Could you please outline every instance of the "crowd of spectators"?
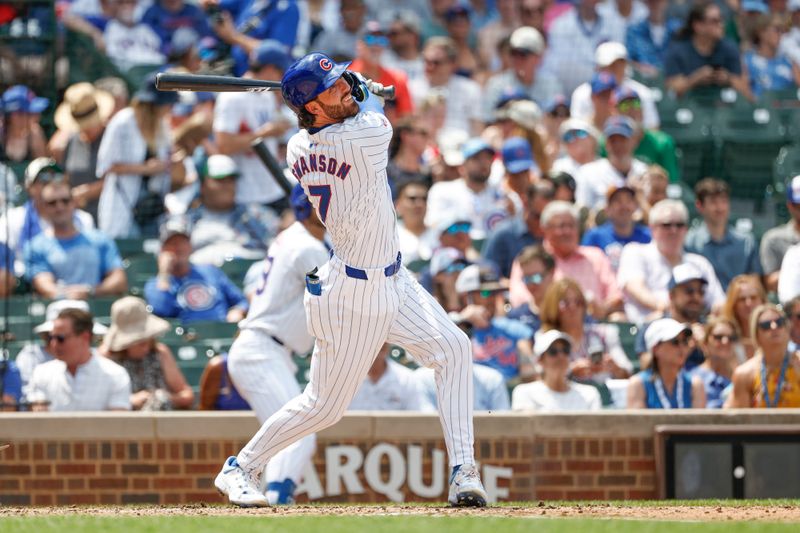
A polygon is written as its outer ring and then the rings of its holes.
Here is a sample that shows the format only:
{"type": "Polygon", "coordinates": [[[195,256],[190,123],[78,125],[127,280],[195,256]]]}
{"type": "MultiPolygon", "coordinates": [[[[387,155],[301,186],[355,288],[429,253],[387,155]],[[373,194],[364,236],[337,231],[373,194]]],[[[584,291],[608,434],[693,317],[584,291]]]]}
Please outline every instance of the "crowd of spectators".
{"type": "MultiPolygon", "coordinates": [[[[755,102],[767,93],[797,88],[800,81],[800,3],[639,0],[414,0],[289,0],[264,2],[241,0],[75,0],[59,11],[59,25],[87,36],[122,72],[147,65],[153,69],[130,94],[120,79],[86,80],[66,88],[57,102],[40,97],[22,83],[9,87],[2,96],[0,295],[27,293],[53,302],[34,333],[42,338],[2,365],[2,404],[54,410],[164,409],[201,408],[247,408],[227,374],[225,354],[212,359],[199,390],[188,383],[169,347],[158,339],[177,322],[238,322],[246,316],[252,291],[228,278],[220,268],[227,260],[262,261],[272,239],[292,222],[287,199],[250,147],[261,140],[283,162],[286,143],[299,124],[278,93],[175,93],[156,90],[154,71],[214,72],[275,81],[302,52],[318,50],[398,92],[384,111],[394,127],[387,173],[398,216],[399,246],[404,262],[472,339],[477,410],[599,410],[603,403],[638,408],[800,407],[800,175],[786,183],[787,220],[759,236],[732,222],[732,185],[712,176],[696,181],[691,202],[675,194],[683,180],[673,139],[661,130],[657,100],[684,97],[701,88],[733,89],[741,100],[755,102]],[[150,257],[153,277],[136,288],[116,243],[121,239],[155,239],[160,251],[150,257]],[[94,320],[87,303],[98,297],[119,297],[111,308],[109,328],[94,320]],[[49,136],[41,116],[52,111],[56,130],[49,136]],[[622,338],[639,331],[631,347],[622,338]]],[[[400,365],[387,344],[377,356],[351,408],[436,410],[432,372],[400,365]]]]}

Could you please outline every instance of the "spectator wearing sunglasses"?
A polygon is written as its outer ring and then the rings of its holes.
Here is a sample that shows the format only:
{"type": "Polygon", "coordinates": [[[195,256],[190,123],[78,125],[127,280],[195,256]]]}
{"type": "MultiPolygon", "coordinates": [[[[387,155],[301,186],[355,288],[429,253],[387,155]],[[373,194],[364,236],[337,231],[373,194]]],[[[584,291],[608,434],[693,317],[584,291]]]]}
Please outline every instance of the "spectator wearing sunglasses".
{"type": "Polygon", "coordinates": [[[399,249],[406,264],[419,260],[430,261],[434,249],[438,247],[439,233],[433,228],[426,226],[424,222],[427,206],[428,185],[421,181],[408,181],[398,188],[395,206],[398,217],[398,227],[399,249]]]}
{"type": "Polygon", "coordinates": [[[502,95],[509,90],[519,90],[535,101],[542,104],[549,102],[559,94],[565,94],[558,80],[550,74],[540,69],[546,46],[544,39],[539,31],[532,27],[524,26],[515,30],[510,37],[510,68],[492,76],[485,85],[483,114],[485,122],[491,122],[494,116],[494,111],[502,95]]]}
{"type": "MultiPolygon", "coordinates": [[[[595,58],[596,76],[611,76],[616,85],[612,89],[622,88],[634,91],[640,97],[642,108],[642,125],[648,129],[657,129],[660,125],[660,120],[652,93],[648,87],[628,77],[628,50],[619,42],[607,42],[598,46],[595,52],[595,58]]],[[[593,82],[586,82],[576,88],[571,97],[571,117],[589,120],[598,113],[591,96],[594,92],[593,82]]]]}
{"type": "MultiPolygon", "coordinates": [[[[67,183],[67,179],[63,171],[52,158],[41,157],[32,161],[26,168],[24,184],[28,197],[24,205],[11,208],[0,220],[0,240],[4,241],[14,253],[17,260],[14,271],[18,275],[24,275],[25,267],[23,250],[29,242],[41,233],[48,233],[52,231],[52,226],[46,214],[47,207],[41,199],[42,189],[45,184],[52,182],[60,182],[67,183]]],[[[90,214],[80,209],[74,209],[74,225],[78,228],[88,230],[94,228],[94,222],[90,214]]]]}
{"type": "Polygon", "coordinates": [[[554,161],[565,154],[560,137],[560,128],[563,123],[570,118],[569,101],[564,95],[557,95],[554,99],[546,103],[543,109],[544,113],[542,119],[542,123],[547,134],[547,145],[545,151],[550,161],[554,161]]]}
{"type": "Polygon", "coordinates": [[[738,364],[744,360],[744,352],[740,343],[735,323],[721,317],[711,317],[704,327],[705,338],[701,345],[705,356],[705,362],[691,372],[701,378],[705,388],[708,408],[721,408],[730,393],[731,380],[734,370],[738,364]]]}
{"type": "Polygon", "coordinates": [[[669,318],[663,318],[653,322],[648,329],[645,339],[647,350],[650,355],[649,368],[632,377],[629,381],[627,396],[627,408],[632,409],[673,409],[706,408],[705,386],[699,376],[691,377],[683,367],[689,352],[691,340],[691,331],[686,325],[669,318]]]}
{"type": "Polygon", "coordinates": [[[667,199],[659,202],[651,208],[649,215],[649,223],[653,241],[647,244],[630,243],[623,249],[617,274],[617,280],[624,293],[625,303],[625,312],[630,322],[641,323],[664,312],[669,306],[669,295],[668,288],[673,269],[681,263],[691,263],[699,269],[708,283],[706,303],[712,308],[723,304],[725,296],[711,264],[707,259],[699,255],[685,252],[684,247],[688,222],[688,211],[683,203],[677,200],[667,199]]]}
{"type": "MultiPolygon", "coordinates": [[[[708,306],[705,299],[708,286],[708,282],[703,273],[697,266],[691,263],[683,263],[672,269],[672,276],[668,284],[669,298],[669,305],[666,311],[653,319],[670,318],[688,325],[692,331],[695,343],[687,358],[686,369],[690,370],[701,364],[704,360],[704,355],[699,345],[705,337],[704,324],[708,310],[708,306]]],[[[646,332],[650,324],[643,325],[639,330],[634,345],[635,351],[642,358],[647,350],[645,339],[646,332]]]]}
{"type": "Polygon", "coordinates": [[[123,367],[99,354],[92,346],[93,317],[89,312],[77,309],[66,309],[61,311],[53,322],[53,327],[48,339],[48,346],[55,359],[36,367],[28,387],[27,398],[34,406],[34,410],[75,411],[130,410],[131,381],[127,372],[123,367]]]}
{"type": "Polygon", "coordinates": [[[508,384],[518,383],[520,380],[527,381],[535,377],[535,371],[530,340],[534,332],[519,321],[496,315],[503,301],[503,294],[507,286],[492,268],[478,265],[471,265],[463,269],[456,280],[455,288],[462,300],[463,308],[457,313],[451,314],[451,318],[467,328],[472,342],[474,362],[488,366],[501,372],[508,384]]]}
{"type": "Polygon", "coordinates": [[[790,333],[786,315],[774,304],[763,304],[755,309],[750,320],[750,335],[756,341],[756,355],[735,369],[732,380],[733,384],[732,393],[726,402],[724,407],[733,408],[800,408],[800,352],[789,350],[790,333]]]}
{"type": "Polygon", "coordinates": [[[127,291],[127,279],[117,247],[113,240],[97,230],[80,228],[75,222],[75,208],[69,185],[66,181],[53,181],[42,186],[41,201],[45,208],[45,215],[52,226],[52,232],[41,233],[28,243],[24,250],[27,277],[37,294],[48,299],[86,299],[96,296],[120,295],[127,291]]]}
{"type": "Polygon", "coordinates": [[[726,182],[712,178],[705,178],[697,183],[694,189],[696,200],[695,205],[698,212],[703,218],[703,222],[691,228],[687,235],[685,246],[687,251],[702,255],[710,261],[724,290],[737,275],[750,273],[760,275],[763,271],[758,252],[758,246],[752,234],[733,229],[728,225],[730,214],[730,187],[726,182]]]}
{"type": "Polygon", "coordinates": [[[663,69],[665,55],[670,43],[681,26],[681,21],[677,18],[668,18],[666,12],[670,0],[644,0],[649,12],[648,18],[626,28],[625,45],[630,54],[629,58],[635,70],[648,77],[657,77],[663,69]]]}
{"type": "Polygon", "coordinates": [[[555,260],[541,245],[532,245],[524,248],[517,256],[516,260],[522,273],[522,280],[531,296],[528,301],[510,310],[507,315],[510,318],[517,320],[530,327],[535,334],[541,327],[541,309],[543,305],[545,293],[553,281],[555,268],[555,260]]]}
{"type": "MultiPolygon", "coordinates": [[[[674,141],[671,136],[661,131],[647,128],[643,124],[642,100],[637,92],[625,86],[621,86],[616,89],[612,95],[611,101],[613,113],[629,118],[635,125],[632,140],[634,148],[634,156],[640,160],[652,164],[658,164],[667,170],[672,182],[676,182],[680,179],[674,141]]],[[[602,156],[607,155],[605,141],[602,141],[600,150],[602,156]]]]}
{"type": "Polygon", "coordinates": [[[570,336],[558,330],[554,329],[537,333],[534,343],[534,353],[542,372],[542,378],[534,382],[517,385],[512,392],[512,410],[528,410],[547,413],[585,411],[599,411],[603,407],[598,390],[592,386],[573,382],[569,379],[571,354],[574,341],[570,336]]]}
{"type": "Polygon", "coordinates": [[[554,161],[552,168],[552,172],[564,172],[574,177],[582,166],[590,163],[596,160],[598,145],[601,135],[599,131],[587,121],[571,118],[562,123],[559,129],[559,137],[566,153],[554,161]]]}

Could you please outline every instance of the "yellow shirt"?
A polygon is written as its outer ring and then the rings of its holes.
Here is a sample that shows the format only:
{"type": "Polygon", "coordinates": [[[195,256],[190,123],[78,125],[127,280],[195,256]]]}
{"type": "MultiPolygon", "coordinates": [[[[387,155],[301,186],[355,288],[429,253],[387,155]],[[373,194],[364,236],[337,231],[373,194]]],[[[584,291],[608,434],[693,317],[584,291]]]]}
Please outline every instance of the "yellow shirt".
{"type": "MultiPolygon", "coordinates": [[[[800,408],[800,374],[795,369],[795,367],[790,359],[785,375],[777,406],[779,408],[800,408]]],[[[767,407],[763,392],[761,377],[761,365],[759,365],[759,369],[756,373],[753,385],[753,407],[763,408],[767,407]]],[[[776,368],[767,372],[767,389],[770,400],[774,401],[776,393],[776,389],[780,373],[781,367],[776,368]]],[[[794,359],[794,354],[791,355],[792,359],[794,359]]]]}

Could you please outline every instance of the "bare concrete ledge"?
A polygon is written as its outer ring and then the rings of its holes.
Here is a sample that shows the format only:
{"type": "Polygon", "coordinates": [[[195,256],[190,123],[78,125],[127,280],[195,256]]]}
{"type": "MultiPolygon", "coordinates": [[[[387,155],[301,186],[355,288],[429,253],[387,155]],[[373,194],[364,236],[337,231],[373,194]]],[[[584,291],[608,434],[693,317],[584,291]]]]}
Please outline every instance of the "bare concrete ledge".
{"type": "MultiPolygon", "coordinates": [[[[145,413],[102,412],[94,413],[0,413],[0,441],[42,440],[130,439],[153,440],[189,440],[229,438],[233,440],[248,440],[260,425],[252,412],[187,412],[145,413]]],[[[800,424],[800,409],[770,410],[747,409],[717,411],[606,411],[590,414],[476,413],[475,418],[476,438],[494,437],[519,438],[542,436],[610,436],[645,437],[654,435],[654,428],[659,425],[705,425],[752,424],[767,425],[800,424]]],[[[436,439],[442,436],[438,415],[433,414],[413,414],[402,412],[352,412],[337,424],[321,432],[320,437],[327,440],[370,439],[436,439]]]]}

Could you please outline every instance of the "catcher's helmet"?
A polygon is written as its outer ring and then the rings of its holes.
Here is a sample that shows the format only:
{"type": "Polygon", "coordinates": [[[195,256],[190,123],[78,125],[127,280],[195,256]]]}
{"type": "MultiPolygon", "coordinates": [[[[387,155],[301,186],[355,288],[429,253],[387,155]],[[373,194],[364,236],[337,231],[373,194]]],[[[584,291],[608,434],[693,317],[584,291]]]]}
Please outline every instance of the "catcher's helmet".
{"type": "Polygon", "coordinates": [[[312,100],[322,92],[333,86],[346,70],[351,62],[341,63],[336,63],[327,55],[315,52],[307,55],[293,63],[286,71],[281,81],[282,94],[286,102],[296,109],[301,109],[303,105],[312,100]]]}

